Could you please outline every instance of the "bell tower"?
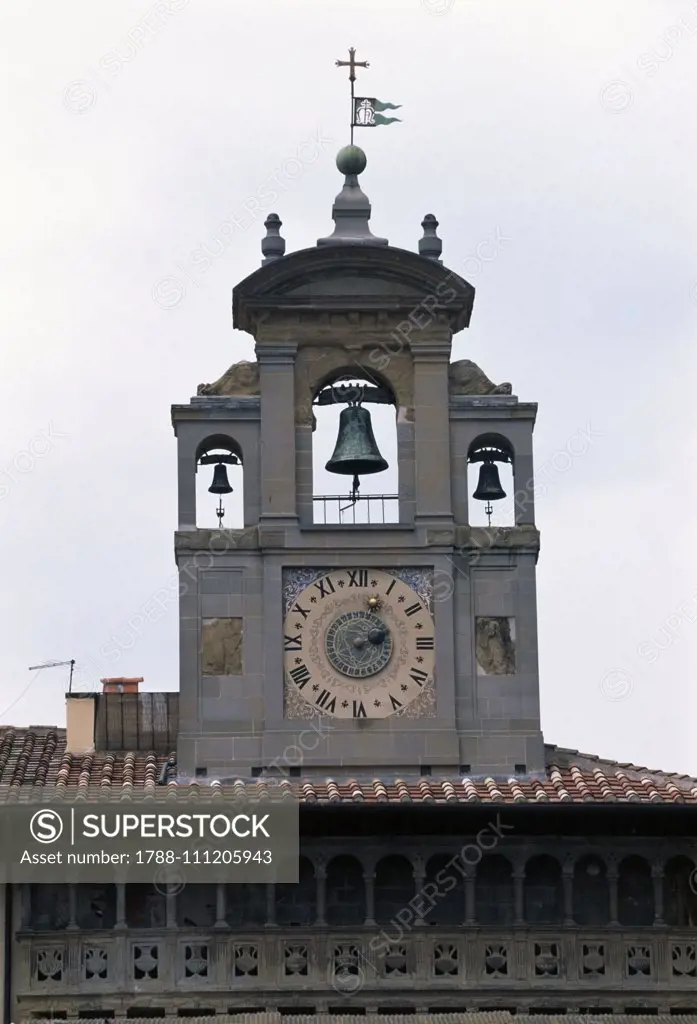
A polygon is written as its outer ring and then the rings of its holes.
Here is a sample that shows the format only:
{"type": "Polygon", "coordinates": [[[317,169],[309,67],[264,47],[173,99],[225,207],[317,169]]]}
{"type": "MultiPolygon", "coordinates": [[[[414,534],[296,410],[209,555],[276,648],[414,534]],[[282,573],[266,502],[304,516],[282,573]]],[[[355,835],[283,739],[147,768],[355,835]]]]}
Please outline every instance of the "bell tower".
{"type": "Polygon", "coordinates": [[[370,205],[357,180],[367,164],[364,151],[351,144],[338,153],[337,165],[346,180],[333,205],[334,231],[312,247],[286,255],[277,215],[268,215],[261,267],[233,290],[233,325],[255,338],[256,362],[236,362],[213,384],[199,385],[197,396],[171,410],[178,447],[179,521],[174,546],[180,577],[180,771],[186,776],[321,775],[507,774],[543,772],[544,755],[539,712],[535,574],[540,539],[534,523],[532,444],[536,405],[519,401],[508,384],[496,386],[469,360],[450,363],[452,336],[469,325],[475,288],[442,264],[436,219],[427,215],[417,253],[393,247],[370,231],[370,205]],[[196,527],[196,474],[215,470],[213,493],[226,494],[228,467],[241,466],[244,483],[243,522],[236,530],[227,527],[219,509],[220,529],[196,527]],[[313,449],[317,410],[328,403],[340,406],[339,433],[327,467],[342,485],[334,497],[313,493],[313,449]],[[511,526],[471,526],[467,467],[480,463],[478,496],[490,503],[504,498],[496,463],[510,464],[513,477],[511,526]],[[370,409],[392,407],[396,426],[397,462],[388,469],[373,434],[370,409]],[[394,495],[363,493],[366,477],[392,479],[394,495]]]}

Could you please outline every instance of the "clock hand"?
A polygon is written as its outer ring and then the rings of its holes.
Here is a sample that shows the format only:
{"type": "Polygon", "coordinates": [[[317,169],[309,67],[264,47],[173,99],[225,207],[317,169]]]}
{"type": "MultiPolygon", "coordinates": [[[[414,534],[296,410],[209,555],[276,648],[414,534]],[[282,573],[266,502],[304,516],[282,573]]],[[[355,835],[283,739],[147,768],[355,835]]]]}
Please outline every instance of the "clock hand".
{"type": "Polygon", "coordinates": [[[354,646],[360,649],[364,647],[366,641],[375,646],[383,644],[387,636],[387,630],[383,627],[374,627],[366,634],[355,636],[352,641],[354,646]]]}
{"type": "Polygon", "coordinates": [[[387,630],[383,627],[375,627],[368,632],[368,639],[371,644],[376,645],[382,644],[385,640],[387,635],[387,630]]]}

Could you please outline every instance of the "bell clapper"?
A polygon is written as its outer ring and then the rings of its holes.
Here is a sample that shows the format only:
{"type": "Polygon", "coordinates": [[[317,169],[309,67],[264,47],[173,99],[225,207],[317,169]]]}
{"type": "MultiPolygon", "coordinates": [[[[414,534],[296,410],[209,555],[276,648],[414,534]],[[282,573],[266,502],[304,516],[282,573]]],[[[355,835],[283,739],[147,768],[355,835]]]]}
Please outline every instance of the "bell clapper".
{"type": "Polygon", "coordinates": [[[360,481],[357,475],[353,477],[352,488],[350,495],[351,499],[348,505],[339,508],[340,514],[357,504],[359,497],[359,491],[360,481]]]}
{"type": "Polygon", "coordinates": [[[223,519],[225,514],[225,510],[222,504],[222,498],[220,498],[218,506],[216,510],[216,514],[218,518],[218,525],[219,529],[223,529],[223,519]]]}

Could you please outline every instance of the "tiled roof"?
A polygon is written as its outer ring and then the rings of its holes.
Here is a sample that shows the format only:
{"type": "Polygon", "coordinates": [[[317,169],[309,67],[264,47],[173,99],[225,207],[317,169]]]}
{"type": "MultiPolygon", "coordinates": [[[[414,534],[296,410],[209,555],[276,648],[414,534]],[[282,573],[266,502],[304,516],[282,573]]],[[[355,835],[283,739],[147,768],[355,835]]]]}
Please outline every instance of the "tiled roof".
{"type": "Polygon", "coordinates": [[[51,795],[78,787],[87,795],[122,796],[199,793],[204,797],[228,791],[254,797],[274,791],[296,796],[305,804],[402,804],[417,803],[447,805],[506,804],[697,804],[697,779],[689,776],[657,772],[629,764],[621,764],[557,747],[547,747],[547,768],[544,776],[497,778],[467,777],[429,777],[401,779],[385,774],[379,778],[320,778],[267,780],[255,779],[195,780],[177,779],[174,755],[170,758],[154,752],[97,752],[81,756],[65,753],[65,730],[45,727],[15,728],[0,728],[0,801],[51,795]]]}
{"type": "MultiPolygon", "coordinates": [[[[190,1019],[192,1024],[513,1024],[521,1019],[505,1011],[413,1014],[378,1014],[352,1015],[347,1011],[346,1015],[331,1013],[283,1015],[279,1013],[252,1013],[233,1015],[202,1016],[190,1019]]],[[[618,1024],[675,1024],[675,1016],[664,1014],[653,1015],[635,1014],[628,1015],[623,1013],[608,1015],[578,1014],[534,1014],[534,1024],[618,1024]]],[[[163,1024],[180,1024],[181,1018],[169,1016],[160,1019],[163,1024]]],[[[685,1014],[680,1016],[680,1020],[697,1024],[697,1014],[685,1014]]],[[[131,1018],[134,1024],[150,1024],[151,1018],[131,1018]]]]}

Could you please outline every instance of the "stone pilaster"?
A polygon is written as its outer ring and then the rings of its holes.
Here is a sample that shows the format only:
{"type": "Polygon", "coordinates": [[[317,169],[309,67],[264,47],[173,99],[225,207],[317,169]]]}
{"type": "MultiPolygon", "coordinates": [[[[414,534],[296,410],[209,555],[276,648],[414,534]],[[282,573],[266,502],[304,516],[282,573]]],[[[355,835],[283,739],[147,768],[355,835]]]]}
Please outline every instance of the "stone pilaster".
{"type": "Polygon", "coordinates": [[[296,501],[295,398],[294,363],[298,342],[286,342],[277,344],[269,343],[257,344],[256,351],[260,376],[261,412],[261,519],[278,519],[295,520],[297,513],[296,501]]]}
{"type": "Polygon", "coordinates": [[[410,348],[414,363],[414,441],[416,480],[416,518],[421,520],[451,522],[452,508],[450,466],[450,431],[448,369],[451,346],[449,342],[410,342],[410,348]]]}

